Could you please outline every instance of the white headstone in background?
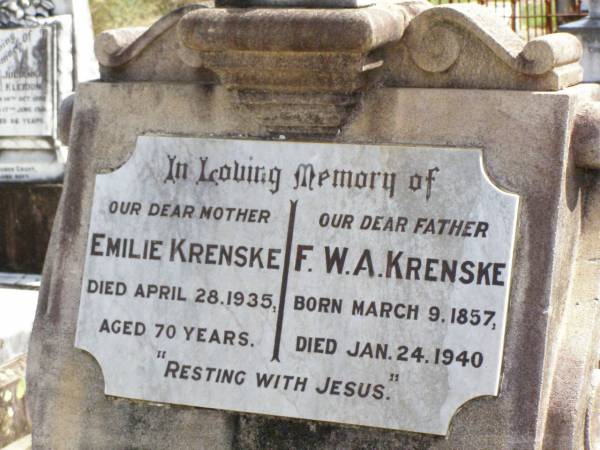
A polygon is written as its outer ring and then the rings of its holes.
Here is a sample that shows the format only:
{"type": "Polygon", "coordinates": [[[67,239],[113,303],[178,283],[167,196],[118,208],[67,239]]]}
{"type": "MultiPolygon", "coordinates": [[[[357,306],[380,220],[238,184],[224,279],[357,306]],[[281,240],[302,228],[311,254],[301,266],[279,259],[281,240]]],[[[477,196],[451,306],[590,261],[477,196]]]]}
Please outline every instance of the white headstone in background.
{"type": "Polygon", "coordinates": [[[498,395],[518,203],[518,196],[498,190],[485,174],[479,149],[466,149],[141,137],[132,158],[114,173],[97,175],[83,280],[76,346],[91,353],[102,367],[106,394],[137,399],[345,423],[444,435],[457,408],[477,396],[498,395]]]}
{"type": "Polygon", "coordinates": [[[56,105],[54,81],[55,70],[52,62],[54,46],[54,31],[51,27],[42,26],[34,28],[25,28],[5,30],[0,30],[0,136],[45,137],[52,137],[55,132],[55,125],[56,105]]]}
{"type": "Polygon", "coordinates": [[[78,82],[98,77],[98,68],[93,56],[93,34],[87,0],[74,3],[57,2],[56,9],[51,1],[44,0],[37,6],[10,8],[0,5],[0,182],[40,182],[59,181],[62,177],[67,150],[64,144],[60,142],[57,130],[58,109],[62,100],[74,90],[78,82]]]}
{"type": "Polygon", "coordinates": [[[581,42],[583,50],[581,62],[584,71],[583,82],[596,83],[600,82],[600,0],[591,0],[582,4],[581,11],[589,11],[589,16],[576,21],[563,24],[559,27],[559,31],[567,32],[576,35],[581,42]]]}

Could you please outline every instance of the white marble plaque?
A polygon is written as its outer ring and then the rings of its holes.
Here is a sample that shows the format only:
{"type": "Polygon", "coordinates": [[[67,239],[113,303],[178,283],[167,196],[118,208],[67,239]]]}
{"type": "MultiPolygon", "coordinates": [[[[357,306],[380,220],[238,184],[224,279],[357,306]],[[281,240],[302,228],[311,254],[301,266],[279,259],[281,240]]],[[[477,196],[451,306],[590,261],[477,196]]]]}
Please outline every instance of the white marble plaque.
{"type": "Polygon", "coordinates": [[[103,370],[106,394],[143,400],[352,424],[444,435],[457,408],[474,397],[498,395],[519,197],[500,190],[486,177],[480,150],[379,145],[358,145],[151,137],[140,137],[131,160],[111,174],[97,175],[82,286],[76,346],[92,354],[103,370]]]}
{"type": "Polygon", "coordinates": [[[10,136],[29,137],[52,137],[55,133],[55,104],[54,73],[53,30],[49,25],[31,28],[23,28],[0,30],[0,137],[10,136]]]}

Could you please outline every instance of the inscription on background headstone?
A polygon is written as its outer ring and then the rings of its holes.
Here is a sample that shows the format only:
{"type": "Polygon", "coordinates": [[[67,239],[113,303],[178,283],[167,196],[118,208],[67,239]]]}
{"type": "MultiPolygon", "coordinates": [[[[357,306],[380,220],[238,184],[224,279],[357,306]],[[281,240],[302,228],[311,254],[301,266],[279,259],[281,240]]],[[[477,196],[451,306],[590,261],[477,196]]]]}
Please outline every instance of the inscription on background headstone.
{"type": "Polygon", "coordinates": [[[57,127],[58,105],[71,93],[78,82],[98,77],[97,63],[87,55],[93,54],[91,18],[86,0],[74,2],[37,0],[33,2],[5,2],[0,5],[0,183],[53,183],[61,180],[67,155],[67,143],[60,140],[57,127]]]}
{"type": "Polygon", "coordinates": [[[140,137],[131,159],[114,173],[97,175],[82,288],[76,346],[93,354],[103,370],[106,394],[136,399],[388,428],[444,435],[457,408],[474,397],[498,394],[508,302],[518,197],[500,190],[485,176],[480,150],[373,145],[317,144],[153,137],[140,137]]]}
{"type": "Polygon", "coordinates": [[[0,136],[53,136],[55,125],[55,103],[52,50],[52,39],[53,35],[51,27],[38,27],[4,30],[0,30],[0,136]]]}

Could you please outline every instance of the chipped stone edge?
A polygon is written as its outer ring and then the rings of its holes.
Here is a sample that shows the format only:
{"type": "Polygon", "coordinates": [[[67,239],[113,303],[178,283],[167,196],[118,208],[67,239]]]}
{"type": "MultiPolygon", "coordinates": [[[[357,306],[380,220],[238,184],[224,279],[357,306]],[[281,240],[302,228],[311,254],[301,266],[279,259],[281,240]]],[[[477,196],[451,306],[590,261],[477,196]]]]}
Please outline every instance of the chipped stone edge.
{"type": "Polygon", "coordinates": [[[186,14],[197,9],[209,7],[205,4],[201,4],[197,3],[184,6],[175,10],[164,16],[147,29],[143,28],[130,28],[110,30],[103,32],[96,38],[95,49],[96,56],[101,65],[108,67],[117,67],[122,66],[131,61],[141,54],[150,44],[172,27],[177,24],[182,17],[186,14]]]}
{"type": "Polygon", "coordinates": [[[581,44],[577,38],[567,33],[556,33],[535,38],[527,43],[511,30],[498,18],[492,15],[482,6],[475,4],[450,4],[429,9],[418,15],[414,20],[414,26],[423,21],[430,21],[434,23],[443,23],[460,27],[474,37],[478,39],[506,64],[516,71],[528,75],[541,75],[549,72],[558,67],[564,66],[577,62],[581,58],[582,52],[581,44]]]}

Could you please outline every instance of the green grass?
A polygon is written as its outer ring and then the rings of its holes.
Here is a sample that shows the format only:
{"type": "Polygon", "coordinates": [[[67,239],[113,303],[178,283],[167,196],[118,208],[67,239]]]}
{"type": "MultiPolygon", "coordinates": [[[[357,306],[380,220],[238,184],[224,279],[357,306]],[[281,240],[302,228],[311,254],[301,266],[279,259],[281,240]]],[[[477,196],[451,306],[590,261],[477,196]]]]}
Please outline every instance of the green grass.
{"type": "Polygon", "coordinates": [[[142,26],[149,25],[163,15],[182,5],[193,2],[182,0],[90,0],[90,9],[91,9],[95,32],[98,33],[106,29],[135,26],[142,26]]]}

